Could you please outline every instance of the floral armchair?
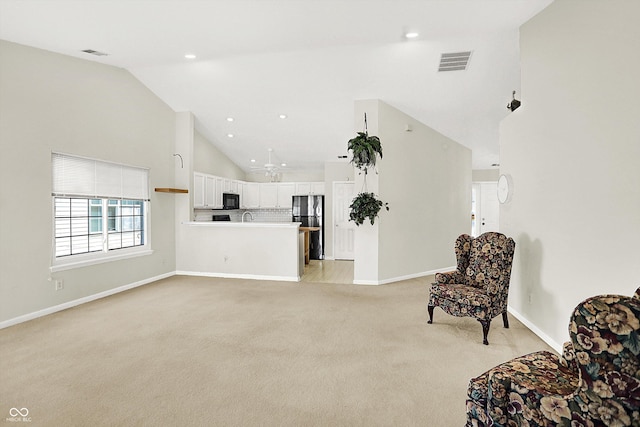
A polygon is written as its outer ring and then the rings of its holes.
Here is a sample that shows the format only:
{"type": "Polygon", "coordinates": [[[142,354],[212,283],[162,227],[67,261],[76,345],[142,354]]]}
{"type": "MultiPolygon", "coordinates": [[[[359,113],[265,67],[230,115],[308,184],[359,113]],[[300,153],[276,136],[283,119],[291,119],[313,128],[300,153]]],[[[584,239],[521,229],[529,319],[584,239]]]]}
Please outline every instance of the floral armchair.
{"type": "Polygon", "coordinates": [[[471,380],[467,392],[467,426],[546,426],[640,426],[640,287],[633,297],[603,295],[589,298],[577,306],[573,313],[569,328],[571,341],[564,344],[563,353],[561,357],[546,351],[535,352],[504,363],[471,380]]]}
{"type": "Polygon", "coordinates": [[[457,261],[456,271],[444,273],[437,273],[435,277],[436,282],[432,284],[428,304],[429,324],[433,323],[433,315],[434,309],[437,305],[448,314],[461,317],[473,317],[481,323],[483,330],[483,344],[488,345],[487,335],[489,331],[491,320],[498,315],[502,315],[504,327],[508,329],[507,307],[508,293],[512,263],[515,247],[515,241],[498,232],[488,232],[474,238],[466,234],[459,236],[456,240],[454,249],[457,261]]]}

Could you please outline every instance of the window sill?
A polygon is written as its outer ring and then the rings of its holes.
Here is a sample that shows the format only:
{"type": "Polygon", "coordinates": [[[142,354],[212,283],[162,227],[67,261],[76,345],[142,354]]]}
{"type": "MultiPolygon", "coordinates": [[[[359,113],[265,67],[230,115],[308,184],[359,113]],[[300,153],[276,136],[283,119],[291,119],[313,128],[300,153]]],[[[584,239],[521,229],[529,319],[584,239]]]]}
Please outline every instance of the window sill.
{"type": "Polygon", "coordinates": [[[90,256],[79,258],[81,257],[62,261],[56,260],[50,268],[50,272],[55,272],[90,266],[109,262],[133,258],[143,256],[151,255],[154,251],[150,249],[139,249],[131,251],[121,252],[114,254],[97,255],[93,254],[90,256]]]}

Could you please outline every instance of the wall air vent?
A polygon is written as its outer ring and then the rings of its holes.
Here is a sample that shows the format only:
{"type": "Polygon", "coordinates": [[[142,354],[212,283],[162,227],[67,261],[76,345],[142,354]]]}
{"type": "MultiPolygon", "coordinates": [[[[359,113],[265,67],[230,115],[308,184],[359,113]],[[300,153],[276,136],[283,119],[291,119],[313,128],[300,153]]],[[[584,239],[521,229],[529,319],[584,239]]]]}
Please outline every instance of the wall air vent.
{"type": "Polygon", "coordinates": [[[82,50],[82,52],[90,54],[96,56],[109,56],[107,55],[109,54],[105,53],[90,49],[84,49],[86,50],[82,50]]]}
{"type": "Polygon", "coordinates": [[[442,54],[438,70],[439,72],[446,71],[451,71],[466,70],[471,55],[471,51],[465,51],[467,52],[447,53],[442,54]]]}

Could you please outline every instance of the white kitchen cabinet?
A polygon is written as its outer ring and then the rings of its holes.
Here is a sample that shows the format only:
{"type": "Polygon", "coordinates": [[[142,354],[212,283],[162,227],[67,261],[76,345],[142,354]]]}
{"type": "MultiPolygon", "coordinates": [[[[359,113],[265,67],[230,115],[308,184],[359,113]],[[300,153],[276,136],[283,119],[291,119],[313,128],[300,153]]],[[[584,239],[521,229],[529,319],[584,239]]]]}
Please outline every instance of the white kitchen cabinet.
{"type": "Polygon", "coordinates": [[[276,208],[278,203],[278,183],[260,183],[259,194],[259,208],[276,208]]]}
{"type": "Polygon", "coordinates": [[[260,204],[260,183],[250,183],[248,182],[243,184],[243,201],[244,205],[243,208],[248,209],[255,208],[259,208],[260,204]]]}
{"type": "Polygon", "coordinates": [[[217,199],[216,177],[208,175],[205,175],[205,207],[210,208],[215,208],[217,199]]]}
{"type": "Polygon", "coordinates": [[[306,182],[297,182],[296,185],[295,191],[295,195],[309,195],[311,190],[310,183],[306,182]]]}
{"type": "Polygon", "coordinates": [[[323,182],[313,182],[309,184],[311,188],[311,193],[309,194],[316,195],[324,195],[325,193],[325,183],[323,182]]]}
{"type": "Polygon", "coordinates": [[[215,196],[213,206],[214,209],[222,209],[223,207],[223,178],[218,177],[214,177],[215,183],[215,196]]]}
{"type": "Polygon", "coordinates": [[[224,185],[223,189],[225,193],[239,194],[239,183],[237,180],[229,179],[223,178],[224,185]]]}
{"type": "Polygon", "coordinates": [[[324,182],[298,182],[296,184],[295,195],[323,195],[325,192],[325,186],[324,182]]]}
{"type": "Polygon", "coordinates": [[[216,177],[211,175],[194,172],[194,187],[193,204],[195,208],[213,209],[217,207],[218,194],[219,194],[216,182],[216,177]]]}
{"type": "Polygon", "coordinates": [[[193,198],[193,204],[194,208],[205,208],[205,176],[199,173],[194,173],[193,198]]]}
{"type": "Polygon", "coordinates": [[[292,197],[295,192],[296,184],[292,182],[288,182],[286,183],[278,183],[277,206],[275,207],[282,208],[292,208],[292,197]]]}

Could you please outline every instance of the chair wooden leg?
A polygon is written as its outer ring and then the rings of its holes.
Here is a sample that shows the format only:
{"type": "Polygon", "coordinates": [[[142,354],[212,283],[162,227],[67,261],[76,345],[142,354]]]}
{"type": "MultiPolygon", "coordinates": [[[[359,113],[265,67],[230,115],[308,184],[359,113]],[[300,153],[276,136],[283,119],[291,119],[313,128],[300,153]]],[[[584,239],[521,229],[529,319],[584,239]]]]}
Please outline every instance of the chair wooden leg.
{"type": "Polygon", "coordinates": [[[482,326],[483,330],[483,342],[484,346],[489,344],[487,338],[490,327],[491,320],[479,320],[482,326]]]}
{"type": "Polygon", "coordinates": [[[433,318],[433,316],[434,306],[428,305],[428,311],[429,317],[428,324],[432,324],[433,318]]]}
{"type": "Polygon", "coordinates": [[[509,328],[509,325],[507,313],[506,311],[502,313],[503,322],[504,326],[504,328],[509,328]]]}

